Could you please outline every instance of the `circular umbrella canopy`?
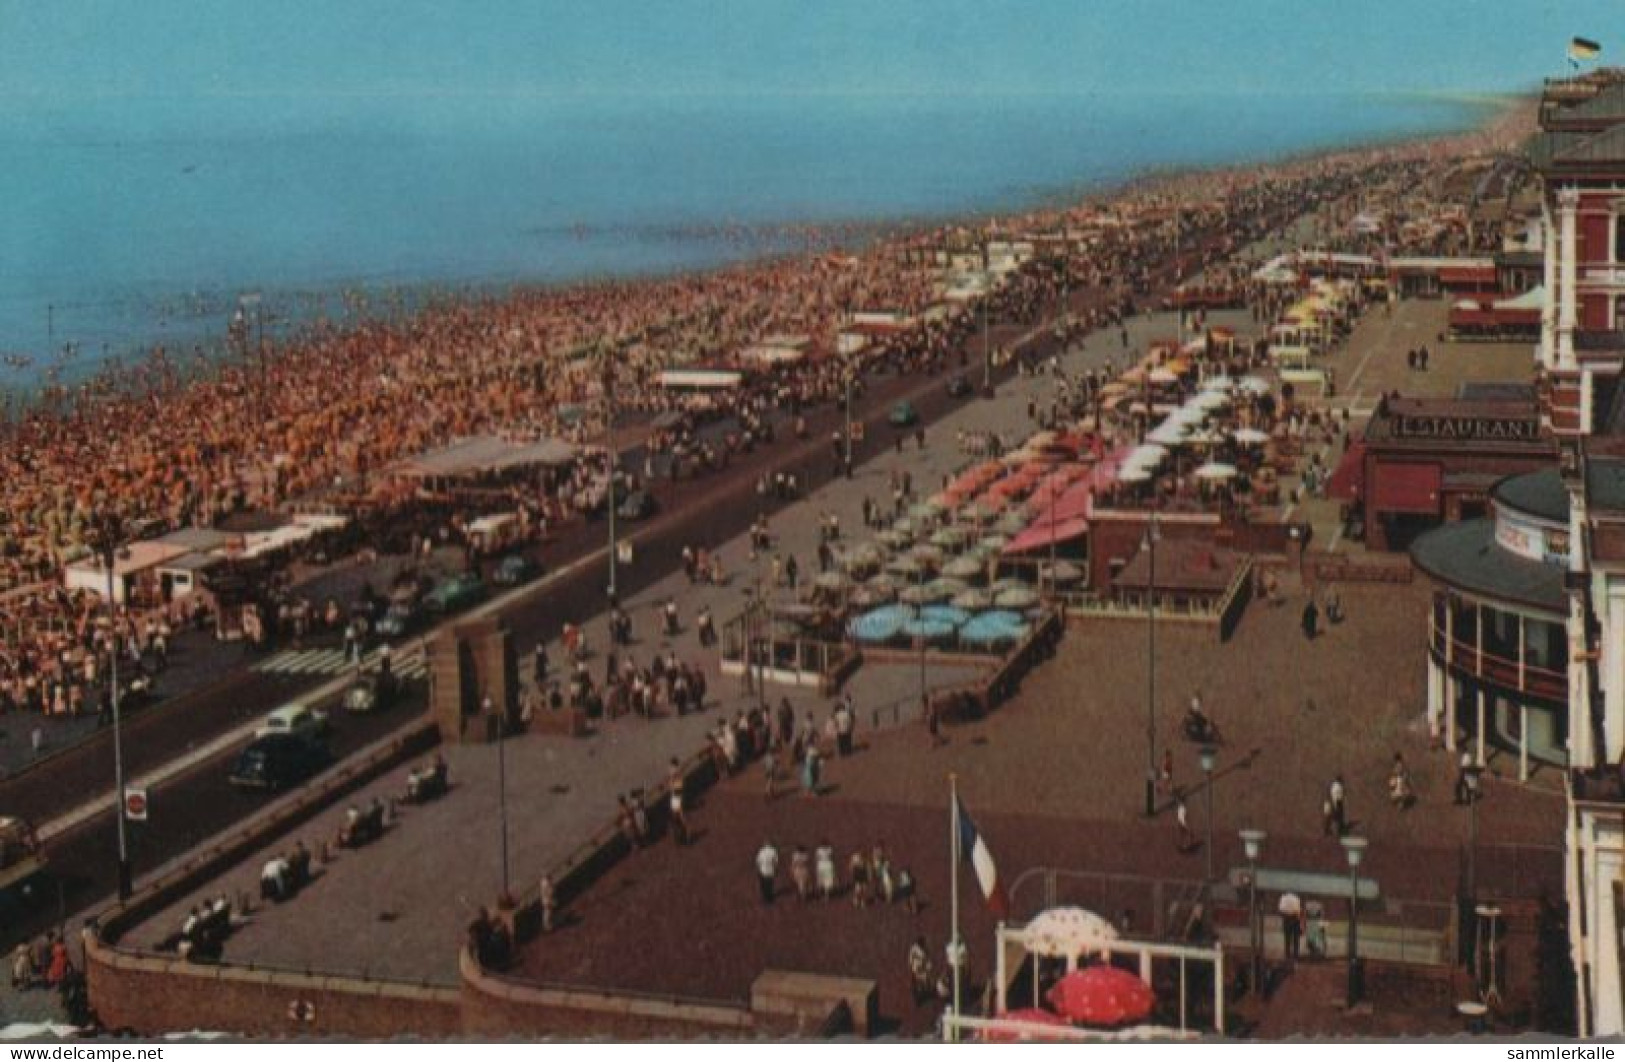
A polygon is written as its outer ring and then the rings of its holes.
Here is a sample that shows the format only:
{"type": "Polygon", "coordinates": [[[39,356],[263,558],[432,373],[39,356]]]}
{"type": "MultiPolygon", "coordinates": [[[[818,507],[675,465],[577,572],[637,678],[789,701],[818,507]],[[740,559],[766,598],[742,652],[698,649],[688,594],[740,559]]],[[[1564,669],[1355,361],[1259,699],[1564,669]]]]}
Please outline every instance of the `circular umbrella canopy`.
{"type": "Polygon", "coordinates": [[[1151,383],[1158,384],[1172,384],[1178,382],[1178,375],[1169,369],[1163,368],[1158,368],[1152,370],[1149,374],[1149,379],[1151,383]]]}
{"type": "Polygon", "coordinates": [[[848,600],[854,607],[867,609],[878,606],[889,600],[894,596],[894,592],[883,591],[873,587],[866,586],[858,589],[850,594],[848,600]]]}
{"type": "Polygon", "coordinates": [[[951,624],[940,620],[922,619],[912,619],[902,624],[902,633],[911,638],[922,639],[926,641],[939,641],[952,635],[956,628],[951,624]]]}
{"type": "Polygon", "coordinates": [[[867,581],[867,587],[871,590],[890,595],[894,595],[899,588],[898,582],[892,575],[883,573],[874,576],[867,581]]]}
{"type": "Polygon", "coordinates": [[[945,600],[951,595],[937,592],[931,584],[908,586],[901,590],[897,596],[901,602],[911,605],[926,605],[935,602],[945,600]]]}
{"type": "Polygon", "coordinates": [[[982,561],[974,556],[967,554],[956,558],[945,565],[942,570],[943,575],[959,579],[969,579],[979,577],[983,572],[984,566],[982,561]]]}
{"type": "Polygon", "coordinates": [[[1001,609],[1021,609],[1028,608],[1038,603],[1040,599],[1038,593],[1031,589],[1010,589],[998,592],[995,596],[994,601],[996,606],[1001,609]]]}
{"type": "Polygon", "coordinates": [[[1152,477],[1148,470],[1137,466],[1122,469],[1118,474],[1118,480],[1125,483],[1134,484],[1148,482],[1152,477]]]}
{"type": "Polygon", "coordinates": [[[1108,920],[1083,908],[1068,906],[1047,909],[1032,919],[1022,931],[1026,950],[1047,957],[1064,957],[1084,955],[1106,950],[1119,939],[1119,932],[1108,920]]]}
{"type": "Polygon", "coordinates": [[[910,536],[896,530],[886,530],[876,534],[876,540],[889,549],[897,549],[906,544],[910,541],[910,536]]]}
{"type": "Polygon", "coordinates": [[[1072,1021],[1099,1026],[1117,1026],[1141,1022],[1150,1015],[1155,1003],[1155,997],[1150,987],[1136,975],[1109,965],[1096,965],[1066,975],[1049,991],[1048,1000],[1058,1013],[1072,1021]]]}
{"type": "Polygon", "coordinates": [[[993,526],[999,533],[1012,535],[1020,533],[1027,527],[1028,523],[1027,517],[1020,512],[1012,510],[1000,516],[993,526]]]}
{"type": "Polygon", "coordinates": [[[1240,382],[1238,386],[1255,394],[1267,394],[1271,389],[1268,381],[1260,377],[1251,375],[1244,377],[1240,382]]]}
{"type": "Polygon", "coordinates": [[[920,544],[912,548],[908,555],[923,565],[929,567],[935,567],[941,564],[944,558],[944,553],[942,549],[936,546],[928,544],[920,544]]]}
{"type": "Polygon", "coordinates": [[[932,580],[926,587],[934,591],[936,600],[944,600],[950,598],[968,589],[970,585],[962,579],[951,577],[943,577],[932,580]]]}
{"type": "Polygon", "coordinates": [[[914,610],[902,605],[888,605],[873,610],[855,618],[848,626],[848,633],[857,640],[868,642],[883,642],[897,636],[904,624],[913,620],[914,610]]]}
{"type": "Polygon", "coordinates": [[[911,576],[919,574],[922,570],[920,562],[911,555],[901,555],[891,559],[885,566],[885,571],[896,575],[911,576]]]}
{"type": "Polygon", "coordinates": [[[972,645],[995,645],[1008,644],[1018,641],[1028,633],[1029,627],[1017,612],[1002,611],[982,612],[959,629],[962,642],[972,645]]]}
{"type": "Polygon", "coordinates": [[[932,495],[928,502],[936,507],[939,513],[949,509],[959,501],[952,491],[944,490],[932,495]]]}
{"type": "Polygon", "coordinates": [[[973,612],[991,608],[993,601],[993,596],[990,592],[980,589],[969,589],[953,597],[950,602],[951,606],[973,612]]]}
{"type": "Polygon", "coordinates": [[[1202,382],[1200,389],[1204,392],[1216,393],[1226,391],[1233,385],[1233,381],[1226,375],[1216,375],[1208,378],[1202,382]]]}
{"type": "Polygon", "coordinates": [[[1165,447],[1155,444],[1143,444],[1134,448],[1125,460],[1124,464],[1149,467],[1155,467],[1167,458],[1169,452],[1165,447]]]}
{"type": "Polygon", "coordinates": [[[1194,473],[1196,478],[1206,481],[1219,481],[1235,477],[1237,473],[1236,466],[1221,462],[1208,462],[1197,468],[1194,473]]]}
{"type": "Polygon", "coordinates": [[[949,605],[931,605],[922,609],[919,616],[922,621],[929,622],[942,622],[958,628],[970,621],[970,615],[966,610],[949,605]]]}
{"type": "Polygon", "coordinates": [[[1207,411],[1215,410],[1230,404],[1231,400],[1228,394],[1222,390],[1204,390],[1193,399],[1192,403],[1196,408],[1207,411]]]}
{"type": "Polygon", "coordinates": [[[1000,552],[1009,542],[1009,538],[1003,534],[994,534],[982,538],[977,545],[979,549],[992,553],[1000,552]]]}
{"type": "Polygon", "coordinates": [[[1006,576],[992,583],[989,589],[996,594],[1005,590],[1024,589],[1031,589],[1030,585],[1026,580],[1013,576],[1006,576]]]}
{"type": "Polygon", "coordinates": [[[946,549],[951,549],[961,545],[969,538],[968,533],[963,527],[945,527],[936,531],[929,540],[932,545],[946,549]]]}
{"type": "Polygon", "coordinates": [[[933,499],[917,503],[910,507],[909,514],[913,518],[930,520],[945,510],[945,506],[933,499]]]}
{"type": "Polygon", "coordinates": [[[891,529],[905,536],[913,536],[916,532],[917,526],[915,522],[906,517],[895,521],[891,529]]]}
{"type": "Polygon", "coordinates": [[[850,581],[847,575],[841,571],[831,570],[819,574],[813,581],[815,587],[826,590],[840,590],[845,588],[849,585],[850,581]]]}
{"type": "Polygon", "coordinates": [[[1041,581],[1053,583],[1057,585],[1068,585],[1080,581],[1084,575],[1083,571],[1076,565],[1065,561],[1059,561],[1053,566],[1045,564],[1039,568],[1041,581]]]}
{"type": "Polygon", "coordinates": [[[844,568],[847,572],[856,574],[869,572],[878,568],[882,558],[879,549],[872,544],[866,544],[841,555],[838,561],[840,567],[844,568]]]}
{"type": "Polygon", "coordinates": [[[1238,443],[1244,445],[1259,445],[1268,441],[1269,435],[1263,431],[1253,428],[1241,428],[1231,432],[1231,437],[1238,443]]]}

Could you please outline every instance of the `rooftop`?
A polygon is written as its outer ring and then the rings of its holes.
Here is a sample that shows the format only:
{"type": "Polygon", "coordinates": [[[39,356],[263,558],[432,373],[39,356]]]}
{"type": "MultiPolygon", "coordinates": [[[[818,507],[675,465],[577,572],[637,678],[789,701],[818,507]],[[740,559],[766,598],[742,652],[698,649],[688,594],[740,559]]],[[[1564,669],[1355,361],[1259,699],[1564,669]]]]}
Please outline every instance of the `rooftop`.
{"type": "Polygon", "coordinates": [[[1559,615],[1566,611],[1567,600],[1563,585],[1564,568],[1520,557],[1496,544],[1493,522],[1485,518],[1442,526],[1419,537],[1411,548],[1411,555],[1417,566],[1434,578],[1457,588],[1489,598],[1517,603],[1559,615]]]}
{"type": "Polygon", "coordinates": [[[1555,467],[1541,471],[1508,477],[1498,482],[1492,492],[1498,502],[1520,512],[1559,523],[1566,523],[1569,515],[1569,500],[1567,491],[1555,467]]]}

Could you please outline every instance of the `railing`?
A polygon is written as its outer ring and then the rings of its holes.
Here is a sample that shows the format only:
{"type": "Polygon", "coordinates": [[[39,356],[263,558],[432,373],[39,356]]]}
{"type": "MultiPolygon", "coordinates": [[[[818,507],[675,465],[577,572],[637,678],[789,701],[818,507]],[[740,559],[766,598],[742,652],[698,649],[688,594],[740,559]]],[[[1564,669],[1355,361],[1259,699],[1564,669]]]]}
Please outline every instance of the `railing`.
{"type": "Polygon", "coordinates": [[[1498,686],[1549,701],[1566,702],[1568,694],[1567,673],[1537,666],[1492,652],[1458,638],[1447,638],[1434,613],[1430,618],[1430,646],[1437,657],[1459,673],[1490,681],[1498,686]]]}

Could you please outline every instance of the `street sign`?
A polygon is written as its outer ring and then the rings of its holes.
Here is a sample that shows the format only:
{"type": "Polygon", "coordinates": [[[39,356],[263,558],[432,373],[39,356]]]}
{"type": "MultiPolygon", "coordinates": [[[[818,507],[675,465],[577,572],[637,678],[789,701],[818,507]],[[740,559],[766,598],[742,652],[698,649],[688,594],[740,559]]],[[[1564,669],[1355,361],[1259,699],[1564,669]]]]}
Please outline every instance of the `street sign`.
{"type": "Polygon", "coordinates": [[[124,802],[125,814],[126,819],[132,821],[147,821],[149,807],[147,791],[143,789],[136,789],[132,788],[126,790],[124,802]]]}

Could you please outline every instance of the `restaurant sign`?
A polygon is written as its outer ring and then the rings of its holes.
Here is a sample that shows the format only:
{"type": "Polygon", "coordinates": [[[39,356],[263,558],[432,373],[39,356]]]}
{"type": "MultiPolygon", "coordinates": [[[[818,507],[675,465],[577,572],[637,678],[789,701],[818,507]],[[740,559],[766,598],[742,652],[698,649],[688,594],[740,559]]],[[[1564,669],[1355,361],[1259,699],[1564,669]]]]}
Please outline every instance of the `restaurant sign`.
{"type": "Polygon", "coordinates": [[[1499,417],[1444,415],[1396,415],[1393,420],[1393,432],[1396,437],[1414,439],[1478,441],[1538,441],[1540,437],[1540,425],[1537,417],[1499,417]]]}

